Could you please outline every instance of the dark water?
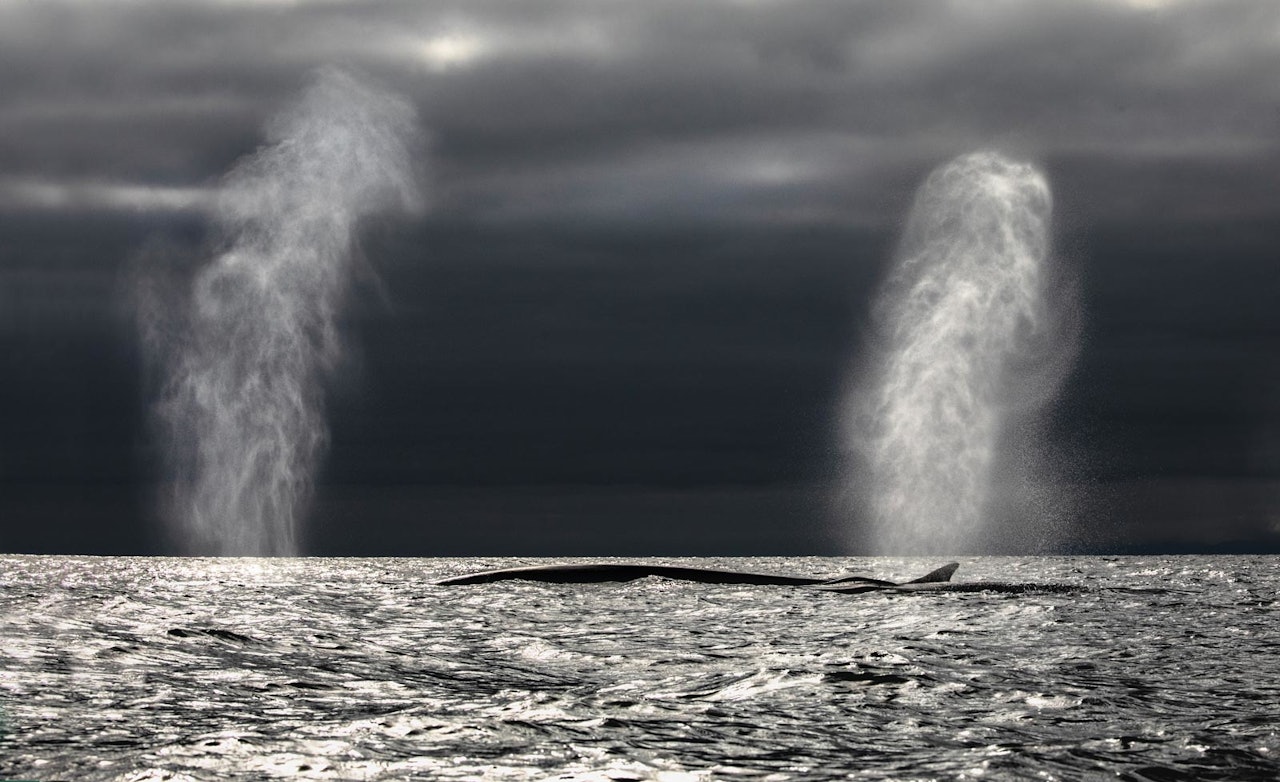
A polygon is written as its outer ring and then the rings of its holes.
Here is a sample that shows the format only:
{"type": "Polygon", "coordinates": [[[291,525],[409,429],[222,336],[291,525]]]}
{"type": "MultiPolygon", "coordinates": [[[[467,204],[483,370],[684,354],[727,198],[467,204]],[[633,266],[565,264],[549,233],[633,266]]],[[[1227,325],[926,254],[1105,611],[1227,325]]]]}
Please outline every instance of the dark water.
{"type": "MultiPolygon", "coordinates": [[[[842,595],[798,587],[713,586],[650,579],[624,584],[431,586],[433,578],[517,561],[357,559],[267,560],[134,559],[0,557],[0,777],[90,780],[351,779],[755,780],[988,778],[1269,779],[1280,777],[1280,615],[1276,557],[982,558],[963,560],[956,581],[992,580],[1079,585],[1076,591],[988,592],[842,595]]],[[[940,560],[802,559],[660,560],[820,575],[850,569],[888,578],[920,575],[940,560]]]]}

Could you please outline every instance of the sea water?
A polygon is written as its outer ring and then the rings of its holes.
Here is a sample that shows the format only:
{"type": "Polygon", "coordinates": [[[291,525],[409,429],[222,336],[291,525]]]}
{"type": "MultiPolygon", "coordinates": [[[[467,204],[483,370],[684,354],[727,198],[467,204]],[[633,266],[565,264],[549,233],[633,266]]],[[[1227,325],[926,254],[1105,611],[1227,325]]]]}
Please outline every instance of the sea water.
{"type": "MultiPolygon", "coordinates": [[[[5,556],[0,568],[0,778],[111,780],[341,779],[660,780],[952,779],[977,778],[1263,779],[1280,777],[1280,608],[1276,556],[965,558],[954,580],[1072,585],[1069,591],[838,594],[802,587],[705,585],[648,578],[624,584],[561,585],[514,582],[441,588],[432,580],[477,569],[535,563],[525,559],[198,559],[5,556]]],[[[943,560],[829,558],[633,560],[812,574],[854,571],[898,580],[918,576],[943,560]]]]}

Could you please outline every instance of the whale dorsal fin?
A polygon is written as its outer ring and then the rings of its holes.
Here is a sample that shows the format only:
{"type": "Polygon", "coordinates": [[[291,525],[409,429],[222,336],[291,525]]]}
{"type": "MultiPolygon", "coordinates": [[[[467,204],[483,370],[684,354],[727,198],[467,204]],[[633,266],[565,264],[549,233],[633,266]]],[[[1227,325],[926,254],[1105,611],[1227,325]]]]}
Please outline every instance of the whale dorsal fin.
{"type": "MultiPolygon", "coordinates": [[[[869,588],[899,586],[899,583],[857,575],[846,575],[832,578],[821,582],[821,587],[842,587],[856,584],[865,586],[869,588]]],[[[950,563],[932,571],[925,575],[916,579],[901,583],[908,584],[919,584],[948,582],[958,567],[958,563],[950,563]]]]}
{"type": "Polygon", "coordinates": [[[949,582],[952,576],[959,567],[959,563],[949,563],[932,571],[926,575],[905,583],[913,584],[932,583],[949,582]]]}

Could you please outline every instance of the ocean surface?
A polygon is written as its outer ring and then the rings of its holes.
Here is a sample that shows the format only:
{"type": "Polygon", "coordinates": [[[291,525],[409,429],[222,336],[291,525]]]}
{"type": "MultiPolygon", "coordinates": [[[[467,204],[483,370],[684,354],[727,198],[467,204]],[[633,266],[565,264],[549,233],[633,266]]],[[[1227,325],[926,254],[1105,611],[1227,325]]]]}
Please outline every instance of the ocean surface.
{"type": "MultiPolygon", "coordinates": [[[[1280,558],[1244,556],[965,558],[954,580],[1071,586],[1010,591],[837,594],[804,587],[689,584],[650,578],[623,584],[555,585],[517,582],[441,587],[432,580],[473,570],[533,563],[523,559],[193,559],[0,556],[0,778],[90,780],[422,779],[550,780],[1065,779],[1280,779],[1280,558]]],[[[852,558],[627,559],[801,574],[855,572],[898,580],[919,576],[944,561],[852,558]]]]}

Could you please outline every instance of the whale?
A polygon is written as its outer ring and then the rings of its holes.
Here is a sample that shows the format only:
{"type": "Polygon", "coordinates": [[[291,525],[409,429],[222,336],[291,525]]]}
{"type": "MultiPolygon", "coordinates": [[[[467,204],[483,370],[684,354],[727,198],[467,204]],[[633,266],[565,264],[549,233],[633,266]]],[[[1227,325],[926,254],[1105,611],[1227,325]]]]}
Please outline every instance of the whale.
{"type": "Polygon", "coordinates": [[[902,583],[852,574],[843,574],[827,578],[657,564],[596,563],[576,563],[526,566],[485,571],[446,578],[433,582],[440,586],[472,585],[508,581],[527,581],[558,584],[621,583],[651,577],[677,581],[727,585],[777,585],[811,587],[833,592],[854,593],[881,590],[917,591],[947,586],[959,563],[948,563],[918,578],[902,583]]]}

